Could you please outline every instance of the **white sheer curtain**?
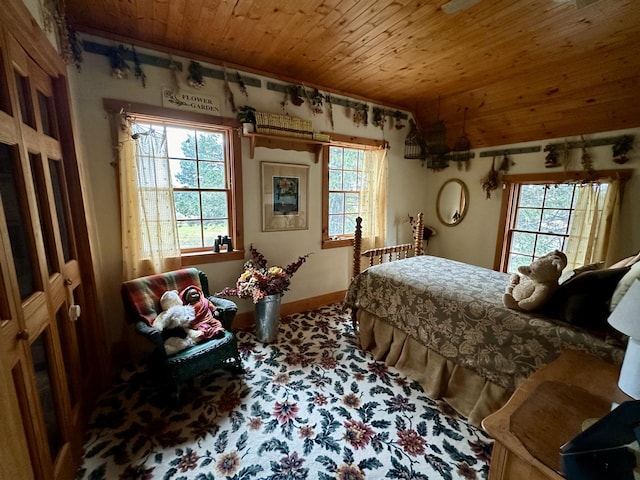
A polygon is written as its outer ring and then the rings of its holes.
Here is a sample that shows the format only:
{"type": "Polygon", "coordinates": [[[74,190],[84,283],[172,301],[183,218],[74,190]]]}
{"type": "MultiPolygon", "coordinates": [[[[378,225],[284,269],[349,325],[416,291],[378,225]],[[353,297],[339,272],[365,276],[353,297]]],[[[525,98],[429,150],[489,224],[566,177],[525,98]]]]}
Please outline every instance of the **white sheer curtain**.
{"type": "Polygon", "coordinates": [[[571,269],[584,265],[604,261],[606,266],[614,262],[613,256],[617,239],[620,203],[620,181],[616,179],[601,184],[597,183],[592,183],[581,186],[578,190],[578,195],[573,219],[566,250],[568,261],[567,269],[571,269]]]}
{"type": "Polygon", "coordinates": [[[375,150],[365,150],[363,162],[363,179],[360,194],[359,212],[363,220],[362,250],[385,246],[386,242],[387,200],[387,166],[386,149],[379,149],[375,150]]]}
{"type": "Polygon", "coordinates": [[[132,139],[132,125],[125,119],[120,125],[119,152],[119,176],[120,182],[123,273],[125,280],[141,276],[173,270],[181,267],[180,253],[167,148],[166,136],[162,127],[146,125],[140,133],[136,127],[136,139],[132,139]]]}

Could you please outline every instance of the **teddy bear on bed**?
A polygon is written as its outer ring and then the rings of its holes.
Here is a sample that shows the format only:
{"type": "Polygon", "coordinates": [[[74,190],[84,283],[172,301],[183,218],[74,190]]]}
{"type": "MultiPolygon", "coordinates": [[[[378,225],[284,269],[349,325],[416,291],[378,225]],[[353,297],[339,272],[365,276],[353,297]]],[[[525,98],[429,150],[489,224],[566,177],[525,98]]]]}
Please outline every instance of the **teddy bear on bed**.
{"type": "Polygon", "coordinates": [[[509,284],[503,297],[503,302],[506,307],[517,310],[532,311],[540,309],[555,291],[558,287],[558,280],[567,263],[567,256],[559,250],[555,250],[535,260],[528,266],[519,266],[518,271],[521,275],[515,274],[511,275],[509,284]]]}
{"type": "Polygon", "coordinates": [[[160,297],[160,302],[162,310],[154,320],[152,326],[163,333],[165,351],[169,356],[196,344],[204,338],[202,332],[191,327],[192,323],[196,318],[195,310],[193,306],[184,304],[177,290],[168,290],[160,297]]]}

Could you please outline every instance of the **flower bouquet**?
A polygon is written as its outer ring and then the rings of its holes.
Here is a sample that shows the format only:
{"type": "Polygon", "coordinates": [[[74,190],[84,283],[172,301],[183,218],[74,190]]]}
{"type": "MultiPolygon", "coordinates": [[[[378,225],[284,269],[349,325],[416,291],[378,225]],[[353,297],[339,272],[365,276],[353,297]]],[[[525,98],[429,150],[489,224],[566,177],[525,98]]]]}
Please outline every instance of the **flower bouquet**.
{"type": "Polygon", "coordinates": [[[252,258],[244,264],[244,271],[237,280],[235,288],[225,287],[222,291],[217,293],[217,295],[228,296],[236,296],[242,298],[252,298],[253,303],[257,303],[268,295],[281,294],[289,289],[291,278],[296,271],[300,268],[310,255],[308,254],[301,256],[294,262],[290,264],[285,268],[274,266],[269,267],[267,261],[263,255],[250,245],[250,250],[252,258]]]}

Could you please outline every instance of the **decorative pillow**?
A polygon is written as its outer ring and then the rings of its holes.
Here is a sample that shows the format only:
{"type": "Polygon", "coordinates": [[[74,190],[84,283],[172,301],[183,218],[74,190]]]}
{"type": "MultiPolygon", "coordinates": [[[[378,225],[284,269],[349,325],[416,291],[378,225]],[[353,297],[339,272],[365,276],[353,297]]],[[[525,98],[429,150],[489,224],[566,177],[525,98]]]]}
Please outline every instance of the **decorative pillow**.
{"type": "Polygon", "coordinates": [[[558,281],[559,284],[562,284],[572,278],[576,275],[588,271],[603,269],[604,263],[603,261],[584,265],[580,267],[575,268],[575,269],[563,272],[561,276],[558,281]]]}
{"type": "Polygon", "coordinates": [[[630,267],[622,267],[622,268],[587,271],[576,275],[559,286],[548,302],[545,308],[545,313],[559,319],[584,328],[602,329],[608,326],[607,321],[609,314],[609,306],[614,291],[621,278],[628,272],[630,267]]]}
{"type": "Polygon", "coordinates": [[[639,262],[632,265],[627,273],[621,278],[616,287],[612,295],[610,306],[610,311],[613,311],[628,290],[635,279],[640,279],[640,262],[639,262]]]}

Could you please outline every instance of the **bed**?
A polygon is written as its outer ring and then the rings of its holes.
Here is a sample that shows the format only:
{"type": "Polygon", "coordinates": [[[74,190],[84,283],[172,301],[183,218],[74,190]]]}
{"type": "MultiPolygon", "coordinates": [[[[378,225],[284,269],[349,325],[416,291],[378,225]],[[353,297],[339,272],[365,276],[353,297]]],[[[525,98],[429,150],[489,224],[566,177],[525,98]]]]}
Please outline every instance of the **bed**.
{"type": "Polygon", "coordinates": [[[357,223],[354,245],[354,277],[347,291],[344,304],[351,308],[361,347],[371,352],[375,358],[395,367],[420,383],[429,397],[445,401],[474,425],[480,425],[482,419],[505,404],[519,383],[539,368],[555,359],[566,349],[577,349],[616,364],[621,364],[624,354],[624,345],[619,339],[600,330],[592,331],[537,313],[528,313],[508,309],[502,305],[502,296],[508,281],[508,274],[442,258],[422,254],[422,227],[420,214],[414,228],[414,243],[361,252],[361,223],[357,223]],[[367,268],[360,272],[361,257],[368,260],[367,268]]]}

